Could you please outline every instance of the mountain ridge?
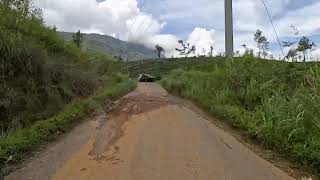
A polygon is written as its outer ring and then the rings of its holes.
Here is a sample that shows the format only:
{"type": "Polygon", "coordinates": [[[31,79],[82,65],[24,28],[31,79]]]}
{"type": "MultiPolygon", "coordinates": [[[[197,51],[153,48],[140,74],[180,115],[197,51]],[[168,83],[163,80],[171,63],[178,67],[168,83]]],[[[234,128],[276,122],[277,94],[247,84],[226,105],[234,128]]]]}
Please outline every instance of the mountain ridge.
{"type": "MultiPolygon", "coordinates": [[[[111,36],[98,34],[94,33],[83,33],[84,36],[83,49],[96,52],[109,54],[113,56],[118,57],[124,60],[133,61],[143,59],[151,59],[156,58],[156,55],[153,50],[146,47],[142,45],[130,42],[125,41],[115,38],[111,36]]],[[[60,35],[67,41],[71,41],[72,39],[73,33],[69,32],[59,32],[60,35]]]]}

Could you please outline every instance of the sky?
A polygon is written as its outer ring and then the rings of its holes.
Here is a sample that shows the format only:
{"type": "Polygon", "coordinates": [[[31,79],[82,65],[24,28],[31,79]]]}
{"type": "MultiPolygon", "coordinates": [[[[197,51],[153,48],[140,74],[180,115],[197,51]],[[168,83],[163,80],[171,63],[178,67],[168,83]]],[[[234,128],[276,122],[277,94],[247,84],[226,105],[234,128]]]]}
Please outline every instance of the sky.
{"type": "MultiPolygon", "coordinates": [[[[158,44],[164,47],[167,57],[176,56],[175,48],[179,48],[178,40],[182,40],[196,46],[197,54],[208,53],[213,45],[215,54],[224,52],[224,0],[110,0],[34,0],[35,5],[43,9],[44,19],[47,25],[51,26],[55,25],[60,31],[74,32],[80,29],[82,32],[104,34],[113,36],[122,40],[139,43],[151,48],[158,44]]],[[[291,26],[297,27],[301,35],[306,35],[312,38],[316,43],[320,42],[320,0],[264,0],[268,7],[281,41],[284,40],[293,40],[297,39],[291,26]]],[[[271,53],[276,57],[282,54],[268,17],[261,0],[233,0],[234,26],[234,35],[235,51],[243,51],[242,45],[245,44],[251,48],[255,48],[256,44],[253,40],[253,35],[256,30],[260,29],[268,39],[270,43],[271,53]]],[[[320,50],[314,52],[320,55],[320,50]]],[[[285,53],[288,49],[284,49],[285,53]]]]}

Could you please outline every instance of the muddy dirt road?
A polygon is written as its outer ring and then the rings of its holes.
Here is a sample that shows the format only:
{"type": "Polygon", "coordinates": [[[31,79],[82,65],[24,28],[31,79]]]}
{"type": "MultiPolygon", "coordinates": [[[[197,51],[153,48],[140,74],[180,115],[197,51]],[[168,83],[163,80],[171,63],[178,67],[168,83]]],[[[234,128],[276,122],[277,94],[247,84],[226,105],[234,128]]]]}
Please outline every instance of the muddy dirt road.
{"type": "Polygon", "coordinates": [[[137,90],[123,98],[119,103],[118,108],[108,117],[100,116],[100,125],[88,125],[82,128],[90,131],[91,135],[79,130],[79,134],[71,135],[61,142],[54,145],[35,160],[31,160],[26,167],[12,174],[8,179],[30,179],[79,180],[282,180],[293,179],[283,172],[266,161],[260,158],[230,135],[215,126],[193,110],[170,99],[167,92],[158,85],[153,83],[139,83],[137,90]],[[81,139],[82,144],[74,151],[74,146],[81,139]],[[72,144],[73,150],[68,150],[72,144]]]}

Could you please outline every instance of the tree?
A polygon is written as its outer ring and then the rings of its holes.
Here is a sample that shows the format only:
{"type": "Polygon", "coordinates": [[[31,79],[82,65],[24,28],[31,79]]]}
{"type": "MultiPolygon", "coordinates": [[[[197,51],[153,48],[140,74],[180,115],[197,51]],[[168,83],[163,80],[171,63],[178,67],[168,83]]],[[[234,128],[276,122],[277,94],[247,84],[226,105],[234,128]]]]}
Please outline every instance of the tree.
{"type": "Polygon", "coordinates": [[[31,13],[32,5],[32,1],[30,0],[1,0],[0,3],[0,5],[4,5],[3,6],[12,8],[17,10],[21,13],[26,16],[30,14],[31,13]]]}
{"type": "Polygon", "coordinates": [[[213,48],[214,50],[213,46],[210,46],[210,51],[209,56],[212,57],[213,55],[213,48]]]}
{"type": "Polygon", "coordinates": [[[54,25],[52,29],[54,32],[57,32],[57,27],[54,25]]]}
{"type": "Polygon", "coordinates": [[[268,55],[269,47],[269,43],[267,39],[262,33],[262,31],[258,29],[254,35],[254,40],[257,44],[258,50],[259,50],[258,55],[259,59],[261,57],[261,53],[264,57],[264,58],[268,55]]]}
{"type": "Polygon", "coordinates": [[[268,55],[268,51],[270,50],[269,47],[269,43],[266,38],[267,37],[263,37],[262,40],[262,47],[261,45],[262,50],[262,54],[264,58],[265,60],[268,55]]]}
{"type": "Polygon", "coordinates": [[[254,50],[249,48],[248,48],[246,44],[243,44],[242,46],[245,50],[244,55],[243,53],[243,57],[254,57],[254,50]]]}
{"type": "Polygon", "coordinates": [[[312,50],[315,46],[316,48],[316,44],[309,39],[308,37],[304,36],[300,39],[300,40],[298,44],[297,52],[298,51],[303,53],[303,61],[306,62],[307,49],[308,50],[312,51],[312,50]]]}
{"type": "Polygon", "coordinates": [[[154,52],[157,54],[158,58],[161,58],[161,54],[164,53],[165,53],[165,52],[164,48],[159,45],[156,45],[155,48],[154,52]]]}
{"type": "Polygon", "coordinates": [[[194,44],[193,46],[192,44],[191,49],[189,49],[188,54],[192,54],[190,53],[195,54],[196,50],[196,46],[194,44]]]}
{"type": "Polygon", "coordinates": [[[236,57],[240,57],[240,51],[235,51],[235,55],[236,57]]]}
{"type": "Polygon", "coordinates": [[[271,53],[269,57],[272,61],[274,58],[274,57],[271,53]]]}
{"type": "MultiPolygon", "coordinates": [[[[284,41],[283,44],[284,47],[290,47],[294,45],[297,47],[295,47],[290,49],[287,56],[285,57],[290,58],[292,58],[294,54],[295,55],[293,59],[295,60],[299,60],[303,59],[304,63],[306,60],[307,56],[307,52],[309,49],[310,53],[310,57],[312,56],[311,53],[311,52],[315,50],[316,44],[310,40],[310,38],[306,36],[301,36],[303,37],[296,37],[298,38],[294,41],[284,41]],[[298,54],[298,52],[302,52],[302,57],[301,54],[298,54]]],[[[300,33],[297,27],[293,26],[290,27],[293,29],[295,37],[296,36],[300,36],[300,33]]]]}
{"type": "Polygon", "coordinates": [[[80,31],[79,29],[74,35],[73,33],[73,42],[78,46],[76,47],[80,47],[84,39],[83,40],[83,35],[80,31]]]}
{"type": "Polygon", "coordinates": [[[262,35],[262,31],[259,30],[259,29],[255,32],[254,37],[254,41],[257,43],[258,51],[259,49],[258,56],[260,59],[261,51],[261,43],[260,43],[262,35]]]}
{"type": "Polygon", "coordinates": [[[285,58],[289,60],[291,59],[293,61],[297,61],[297,55],[298,57],[297,49],[293,48],[291,48],[288,52],[285,58]]]}
{"type": "Polygon", "coordinates": [[[246,49],[244,53],[244,57],[252,57],[250,58],[254,57],[254,50],[252,49],[248,49],[250,48],[246,49]]]}
{"type": "Polygon", "coordinates": [[[194,45],[190,46],[190,43],[186,43],[182,40],[177,41],[179,42],[179,45],[180,43],[182,47],[181,49],[177,48],[176,47],[176,51],[178,51],[180,55],[182,55],[186,57],[190,54],[192,53],[195,54],[196,50],[196,46],[194,45]]]}

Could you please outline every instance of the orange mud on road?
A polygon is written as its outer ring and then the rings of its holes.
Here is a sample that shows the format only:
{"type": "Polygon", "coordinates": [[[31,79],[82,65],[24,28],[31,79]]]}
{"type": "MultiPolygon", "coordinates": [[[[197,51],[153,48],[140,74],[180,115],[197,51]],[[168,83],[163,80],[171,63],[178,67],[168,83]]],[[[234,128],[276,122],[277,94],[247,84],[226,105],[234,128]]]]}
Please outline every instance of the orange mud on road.
{"type": "MultiPolygon", "coordinates": [[[[155,83],[139,83],[137,90],[124,97],[119,103],[118,107],[96,131],[81,148],[70,156],[50,177],[44,177],[39,179],[70,180],[287,180],[292,178],[268,162],[262,159],[230,135],[218,128],[193,110],[170,99],[166,91],[155,83]]],[[[18,177],[13,174],[11,178],[18,177]]]]}

